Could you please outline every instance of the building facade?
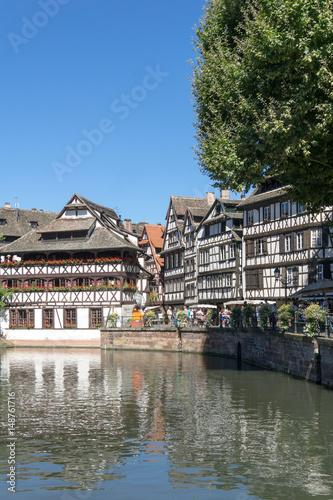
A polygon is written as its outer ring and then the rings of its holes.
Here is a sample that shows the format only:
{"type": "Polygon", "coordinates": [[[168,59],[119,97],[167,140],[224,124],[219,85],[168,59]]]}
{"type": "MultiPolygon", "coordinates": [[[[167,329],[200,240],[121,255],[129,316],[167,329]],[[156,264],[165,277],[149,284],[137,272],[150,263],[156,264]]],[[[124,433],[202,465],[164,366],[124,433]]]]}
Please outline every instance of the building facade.
{"type": "Polygon", "coordinates": [[[137,290],[146,296],[148,289],[148,274],[144,267],[144,257],[138,247],[138,236],[126,230],[117,215],[113,210],[94,203],[79,195],[75,194],[53,221],[42,227],[34,228],[17,240],[5,246],[1,254],[6,260],[0,264],[0,274],[1,284],[14,292],[5,320],[1,325],[8,338],[14,341],[26,337],[28,328],[30,339],[57,339],[66,332],[66,338],[83,342],[84,339],[99,338],[99,329],[111,313],[117,313],[119,317],[131,315],[134,303],[134,294],[137,290]]]}
{"type": "Polygon", "coordinates": [[[301,288],[312,282],[327,278],[332,280],[333,266],[332,230],[329,225],[332,220],[332,207],[312,216],[304,211],[304,207],[292,201],[285,188],[272,178],[260,188],[255,189],[251,195],[240,202],[239,208],[243,210],[243,278],[245,290],[245,298],[250,299],[268,299],[281,302],[301,288]],[[280,278],[276,279],[276,270],[279,270],[280,278]]]}
{"type": "Polygon", "coordinates": [[[162,305],[164,296],[163,293],[163,282],[164,278],[163,274],[164,266],[164,260],[160,255],[163,245],[163,236],[165,227],[160,224],[156,225],[146,224],[143,227],[139,241],[139,248],[145,252],[145,269],[150,273],[152,277],[149,284],[149,295],[148,300],[149,304],[162,305]]]}

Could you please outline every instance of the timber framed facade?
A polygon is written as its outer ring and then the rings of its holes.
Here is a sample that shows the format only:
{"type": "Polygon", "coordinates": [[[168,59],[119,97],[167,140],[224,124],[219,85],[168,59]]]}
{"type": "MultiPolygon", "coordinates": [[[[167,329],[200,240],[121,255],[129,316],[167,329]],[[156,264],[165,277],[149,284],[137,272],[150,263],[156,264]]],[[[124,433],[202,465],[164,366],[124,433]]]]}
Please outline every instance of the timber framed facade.
{"type": "Polygon", "coordinates": [[[292,201],[285,188],[272,178],[260,188],[255,189],[247,199],[241,201],[239,206],[243,211],[243,278],[246,292],[245,299],[268,299],[276,301],[282,301],[301,288],[312,282],[327,278],[332,280],[333,272],[332,228],[328,227],[332,219],[332,207],[313,215],[306,213],[304,207],[292,201]],[[277,267],[280,271],[282,281],[275,279],[274,271],[277,267]],[[292,275],[292,271],[296,266],[298,277],[296,282],[292,275]]]}
{"type": "Polygon", "coordinates": [[[67,337],[76,338],[84,336],[92,328],[100,328],[109,314],[114,312],[121,316],[130,316],[134,303],[134,294],[137,290],[146,296],[149,290],[148,281],[149,274],[144,268],[144,257],[138,246],[138,236],[125,230],[118,216],[113,210],[94,203],[79,195],[75,194],[53,221],[43,227],[33,229],[17,240],[5,246],[1,254],[6,260],[0,264],[0,275],[1,285],[14,291],[4,327],[8,338],[13,340],[26,336],[40,339],[46,336],[51,339],[57,330],[66,331],[67,337]]]}
{"type": "Polygon", "coordinates": [[[223,190],[224,198],[217,198],[205,217],[197,229],[197,274],[198,304],[214,304],[221,305],[225,302],[232,299],[239,300],[243,297],[242,284],[242,223],[243,215],[237,208],[240,200],[230,200],[227,192],[223,190]]]}

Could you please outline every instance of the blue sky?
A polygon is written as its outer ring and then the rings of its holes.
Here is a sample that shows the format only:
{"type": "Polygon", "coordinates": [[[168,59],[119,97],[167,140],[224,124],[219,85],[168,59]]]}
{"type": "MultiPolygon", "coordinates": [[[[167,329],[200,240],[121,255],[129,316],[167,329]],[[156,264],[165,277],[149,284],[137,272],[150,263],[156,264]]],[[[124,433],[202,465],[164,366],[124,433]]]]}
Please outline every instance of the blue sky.
{"type": "Polygon", "coordinates": [[[0,207],[8,200],[13,206],[16,195],[20,207],[59,211],[75,191],[93,201],[116,209],[121,216],[135,221],[164,222],[170,195],[201,196],[212,189],[208,177],[201,174],[192,148],[195,144],[193,123],[195,119],[188,76],[192,72],[188,62],[194,55],[191,38],[194,34],[193,28],[203,13],[204,0],[0,0],[1,66],[1,121],[0,162],[2,175],[0,207]]]}

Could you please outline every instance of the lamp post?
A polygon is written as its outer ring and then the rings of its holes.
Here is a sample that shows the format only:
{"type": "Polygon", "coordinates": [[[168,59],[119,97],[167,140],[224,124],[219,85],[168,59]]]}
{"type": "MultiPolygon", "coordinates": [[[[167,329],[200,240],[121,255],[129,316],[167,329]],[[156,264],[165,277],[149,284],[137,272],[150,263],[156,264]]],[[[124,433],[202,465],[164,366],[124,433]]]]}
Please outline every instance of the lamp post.
{"type": "Polygon", "coordinates": [[[280,269],[278,268],[277,267],[274,271],[275,279],[276,281],[280,281],[285,288],[285,302],[287,305],[287,288],[290,284],[295,282],[298,276],[298,269],[294,266],[292,269],[292,275],[284,279],[281,276],[280,269]]]}

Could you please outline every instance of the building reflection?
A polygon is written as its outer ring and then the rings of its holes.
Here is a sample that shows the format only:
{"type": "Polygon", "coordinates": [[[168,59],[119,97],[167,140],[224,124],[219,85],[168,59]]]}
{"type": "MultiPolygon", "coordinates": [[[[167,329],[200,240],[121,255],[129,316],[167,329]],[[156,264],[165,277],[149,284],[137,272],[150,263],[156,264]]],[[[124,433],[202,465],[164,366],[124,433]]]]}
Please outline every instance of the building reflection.
{"type": "MultiPolygon", "coordinates": [[[[332,495],[333,437],[333,423],[331,417],[332,392],[308,383],[246,365],[240,371],[235,360],[187,354],[156,352],[136,352],[63,349],[8,349],[1,353],[1,421],[5,422],[8,389],[16,393],[20,472],[22,481],[37,473],[47,485],[50,477],[49,464],[52,464],[52,479],[60,479],[78,489],[99,487],[100,482],[126,477],[126,463],[137,460],[156,461],[167,456],[169,480],[175,488],[192,486],[232,491],[242,485],[259,498],[269,498],[284,485],[282,498],[304,499],[313,495],[332,495]]],[[[6,473],[5,463],[0,472],[6,473]]]]}

